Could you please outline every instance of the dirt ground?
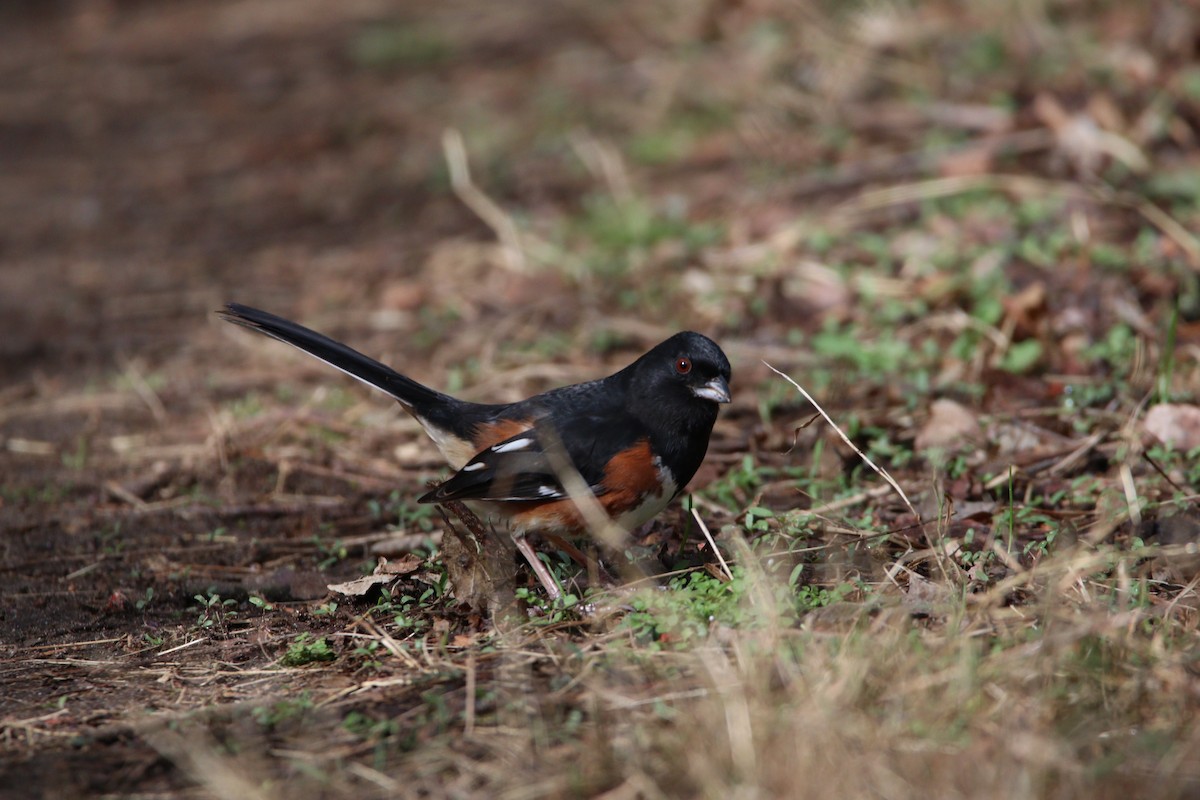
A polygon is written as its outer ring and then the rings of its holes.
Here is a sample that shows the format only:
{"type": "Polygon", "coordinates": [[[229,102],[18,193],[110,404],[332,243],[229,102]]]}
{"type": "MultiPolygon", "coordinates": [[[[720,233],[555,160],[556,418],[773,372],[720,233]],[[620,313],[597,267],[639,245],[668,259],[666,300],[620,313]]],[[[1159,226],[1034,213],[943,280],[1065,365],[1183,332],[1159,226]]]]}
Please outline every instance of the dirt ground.
{"type": "MultiPolygon", "coordinates": [[[[835,279],[816,240],[883,231],[914,216],[873,191],[928,177],[959,181],[991,173],[1072,184],[1049,226],[1151,253],[1135,268],[1102,272],[1098,255],[1047,265],[1016,244],[994,330],[1042,345],[1036,368],[1020,368],[1020,348],[935,371],[936,382],[973,381],[982,389],[937,391],[982,417],[1020,420],[1000,435],[1024,441],[940,485],[966,509],[948,531],[963,535],[1004,484],[993,480],[1011,462],[1039,476],[1024,497],[1067,492],[1081,470],[1123,488],[1118,447],[1162,363],[1157,345],[1128,344],[1129,382],[1104,401],[1079,401],[1099,426],[1083,431],[1068,413],[1044,419],[1038,411],[1107,378],[1092,347],[1119,321],[1137,340],[1161,343],[1173,307],[1178,381],[1189,392],[1200,338],[1195,215],[1181,217],[1165,198],[1196,192],[1168,186],[1155,207],[1081,178],[1088,160],[1137,160],[1107,138],[1095,150],[1056,148],[1067,126],[1030,76],[1014,79],[1015,124],[995,123],[983,104],[934,164],[922,157],[929,113],[826,77],[817,86],[847,94],[836,112],[768,86],[799,73],[778,69],[770,3],[637,4],[434,2],[275,0],[82,1],[10,4],[0,11],[0,671],[0,797],[272,797],[296,780],[304,796],[487,796],[505,772],[529,770],[528,784],[503,796],[704,796],[703,787],[652,789],[613,755],[556,780],[535,771],[605,733],[569,726],[606,719],[562,665],[618,634],[569,621],[508,648],[491,646],[492,621],[453,604],[428,554],[443,519],[411,502],[442,470],[436,451],[396,407],[317,364],[217,320],[213,311],[236,300],[305,322],[429,384],[475,399],[505,400],[607,372],[680,327],[716,335],[735,363],[735,402],[724,412],[696,487],[734,485],[737,508],[707,494],[701,505],[712,528],[816,505],[783,481],[736,484],[747,457],[764,470],[796,466],[792,448],[827,443],[812,469],[849,475],[856,457],[807,423],[813,410],[772,377],[760,359],[798,375],[837,348],[831,332],[852,325],[859,297],[921,303],[929,318],[904,329],[946,353],[975,291],[922,266],[940,237],[960,250],[1010,235],[1009,223],[980,215],[938,222],[895,245],[893,273],[874,276],[874,239],[835,252],[849,278],[835,279]],[[418,598],[384,620],[370,613],[378,597],[344,597],[326,587],[367,572],[382,553],[404,565],[396,593],[418,598]],[[611,226],[592,200],[597,193],[664,214],[611,226]],[[531,751],[507,744],[528,718],[548,727],[531,751]],[[795,219],[836,208],[856,219],[818,231],[795,219]],[[454,186],[455,133],[461,132],[473,184],[454,186]],[[501,686],[540,709],[525,717],[481,687],[501,686]],[[631,224],[639,238],[632,273],[609,265],[627,252],[631,224]],[[782,252],[795,272],[773,272],[762,249],[782,252]],[[686,160],[655,155],[674,141],[687,141],[686,160]],[[491,738],[450,735],[488,722],[491,738]]],[[[1192,27],[1182,37],[1114,11],[1104,41],[1153,41],[1164,97],[1185,97],[1150,145],[1156,172],[1195,175],[1200,101],[1180,88],[1198,40],[1194,14],[1178,12],[1192,27]]],[[[908,449],[927,431],[933,390],[911,377],[873,380],[832,367],[824,394],[862,430],[897,432],[908,449]]],[[[677,506],[640,535],[658,570],[716,563],[677,506]]],[[[873,493],[867,514],[893,555],[924,546],[912,512],[891,494],[873,493]]],[[[1156,467],[1137,461],[1136,491],[1194,514],[1195,478],[1184,461],[1158,489],[1156,467]]],[[[1069,72],[1052,77],[1061,104],[1136,127],[1126,100],[1088,105],[1091,77],[1069,72]]],[[[1024,532],[1034,539],[1065,519],[1084,538],[1100,511],[1063,504],[1024,532]]],[[[1155,512],[1112,524],[1106,535],[1121,545],[1159,535],[1155,512]]],[[[886,91],[919,93],[929,65],[898,57],[886,91]]],[[[822,565],[828,586],[855,570],[885,583],[882,555],[822,565]]],[[[1179,659],[1181,718],[1198,707],[1191,655],[1179,659]]],[[[1195,611],[1177,600],[1165,614],[1189,614],[1183,652],[1195,654],[1195,611]]],[[[1171,779],[1182,797],[1200,785],[1191,765],[1171,779]]],[[[1112,779],[1112,789],[1138,785],[1141,766],[1112,779]]],[[[897,460],[902,478],[925,482],[924,468],[897,460]]],[[[935,493],[916,502],[927,519],[940,515],[935,493]]],[[[1193,523],[1172,527],[1173,544],[1191,542],[1193,523]]],[[[969,277],[988,272],[986,258],[972,256],[969,277]]],[[[829,72],[862,81],[851,63],[829,72]]],[[[945,81],[949,93],[986,94],[945,81]]],[[[1023,198],[1026,183],[1000,189],[1023,198]]]]}

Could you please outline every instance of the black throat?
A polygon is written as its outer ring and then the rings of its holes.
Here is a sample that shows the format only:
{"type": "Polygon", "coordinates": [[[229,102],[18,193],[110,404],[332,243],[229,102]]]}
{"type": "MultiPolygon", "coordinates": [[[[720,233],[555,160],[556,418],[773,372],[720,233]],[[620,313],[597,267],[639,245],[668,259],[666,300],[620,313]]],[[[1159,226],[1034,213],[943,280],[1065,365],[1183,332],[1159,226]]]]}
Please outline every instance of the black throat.
{"type": "Polygon", "coordinates": [[[657,387],[650,385],[651,391],[643,393],[631,387],[629,410],[650,433],[650,444],[653,451],[661,457],[663,463],[671,472],[680,490],[691,480],[705,457],[711,432],[718,415],[718,405],[696,397],[682,387],[670,386],[663,392],[652,391],[657,387]]]}

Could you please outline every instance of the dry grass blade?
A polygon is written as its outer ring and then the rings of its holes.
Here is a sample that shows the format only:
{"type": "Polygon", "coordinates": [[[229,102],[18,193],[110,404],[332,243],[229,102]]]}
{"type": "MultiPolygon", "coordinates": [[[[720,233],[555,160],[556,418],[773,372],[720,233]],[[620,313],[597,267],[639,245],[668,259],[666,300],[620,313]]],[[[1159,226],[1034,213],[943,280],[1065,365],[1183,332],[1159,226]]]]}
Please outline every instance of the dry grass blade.
{"type": "Polygon", "coordinates": [[[919,181],[866,191],[835,208],[832,213],[833,218],[839,219],[896,205],[952,196],[974,191],[999,191],[1028,196],[1044,196],[1048,194],[1062,194],[1083,199],[1092,196],[1083,187],[1069,182],[1047,180],[1028,176],[995,174],[956,176],[919,181]]]}
{"type": "Polygon", "coordinates": [[[167,411],[158,394],[150,384],[143,373],[139,364],[131,360],[126,360],[124,367],[124,374],[138,396],[142,400],[158,422],[164,422],[167,418],[167,411]]]}
{"type": "Polygon", "coordinates": [[[733,575],[723,555],[717,545],[709,530],[707,525],[701,517],[697,509],[693,507],[691,512],[706,540],[718,559],[724,573],[728,578],[732,579],[733,575]]]}
{"type": "MultiPolygon", "coordinates": [[[[619,552],[627,543],[627,533],[612,521],[582,476],[572,463],[556,431],[547,426],[538,433],[544,439],[544,450],[554,472],[572,502],[582,515],[590,534],[598,541],[615,552],[619,552]]],[[[623,564],[622,571],[633,571],[626,577],[633,579],[645,577],[633,564],[623,564]]]]}
{"type": "Polygon", "coordinates": [[[457,129],[447,129],[442,136],[443,151],[450,174],[452,187],[460,200],[491,228],[501,242],[508,266],[519,271],[526,270],[526,261],[519,232],[511,217],[496,203],[475,185],[471,177],[463,137],[457,129]]]}
{"type": "Polygon", "coordinates": [[[921,516],[900,486],[888,472],[877,465],[860,449],[853,442],[816,401],[801,385],[785,373],[777,369],[768,362],[764,361],[762,363],[797,389],[816,409],[839,436],[867,465],[884,479],[898,494],[920,524],[921,516]]]}
{"type": "Polygon", "coordinates": [[[1032,197],[1054,194],[1103,202],[1132,209],[1176,243],[1186,253],[1193,268],[1200,269],[1200,239],[1177,220],[1158,206],[1142,197],[1114,192],[1103,187],[1087,187],[1073,183],[1020,175],[989,174],[945,177],[913,182],[865,191],[834,209],[830,217],[836,221],[895,205],[951,196],[974,191],[997,191],[1032,197]]]}
{"type": "Polygon", "coordinates": [[[218,800],[274,800],[281,796],[270,789],[270,784],[263,780],[264,771],[240,762],[246,759],[231,756],[207,734],[193,729],[180,732],[163,727],[145,735],[144,739],[165,758],[175,763],[197,783],[218,800]]]}

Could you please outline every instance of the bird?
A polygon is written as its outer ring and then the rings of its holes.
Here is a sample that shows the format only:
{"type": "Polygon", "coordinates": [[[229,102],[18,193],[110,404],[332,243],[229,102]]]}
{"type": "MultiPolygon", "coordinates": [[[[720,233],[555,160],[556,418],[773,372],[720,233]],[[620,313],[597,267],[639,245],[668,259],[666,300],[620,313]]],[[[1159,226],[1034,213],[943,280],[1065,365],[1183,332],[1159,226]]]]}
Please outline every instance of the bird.
{"type": "Polygon", "coordinates": [[[419,423],[455,474],[417,499],[419,503],[448,504],[465,500],[505,527],[553,601],[561,592],[526,539],[530,533],[573,539],[585,538],[599,527],[623,536],[656,516],[688,485],[705,457],[720,405],[730,402],[731,363],[716,342],[700,333],[685,331],[674,334],[616,372],[602,378],[552,389],[516,402],[491,404],[465,401],[433,389],[329,337],[267,311],[231,302],[216,314],[224,320],[281,341],[392,397],[419,423]],[[604,515],[598,522],[595,512],[597,505],[604,515]]]}

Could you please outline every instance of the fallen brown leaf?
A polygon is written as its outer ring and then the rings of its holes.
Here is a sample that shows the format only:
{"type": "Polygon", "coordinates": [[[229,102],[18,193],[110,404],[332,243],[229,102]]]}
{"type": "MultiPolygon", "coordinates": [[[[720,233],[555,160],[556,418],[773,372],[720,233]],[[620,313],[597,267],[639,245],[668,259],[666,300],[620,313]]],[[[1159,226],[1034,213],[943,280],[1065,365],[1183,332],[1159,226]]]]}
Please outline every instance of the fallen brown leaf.
{"type": "Polygon", "coordinates": [[[1145,431],[1162,442],[1182,451],[1187,451],[1200,446],[1200,407],[1182,404],[1160,404],[1150,408],[1143,423],[1145,431]]]}
{"type": "Polygon", "coordinates": [[[361,596],[367,594],[374,586],[392,582],[397,576],[409,574],[417,570],[423,562],[421,558],[413,554],[409,554],[400,559],[393,561],[381,557],[373,574],[342,583],[328,585],[328,590],[350,596],[361,596]]]}
{"type": "Polygon", "coordinates": [[[934,401],[930,408],[930,415],[915,438],[915,446],[918,451],[923,451],[933,448],[949,449],[967,443],[979,433],[979,421],[974,412],[955,401],[943,398],[934,401]]]}

